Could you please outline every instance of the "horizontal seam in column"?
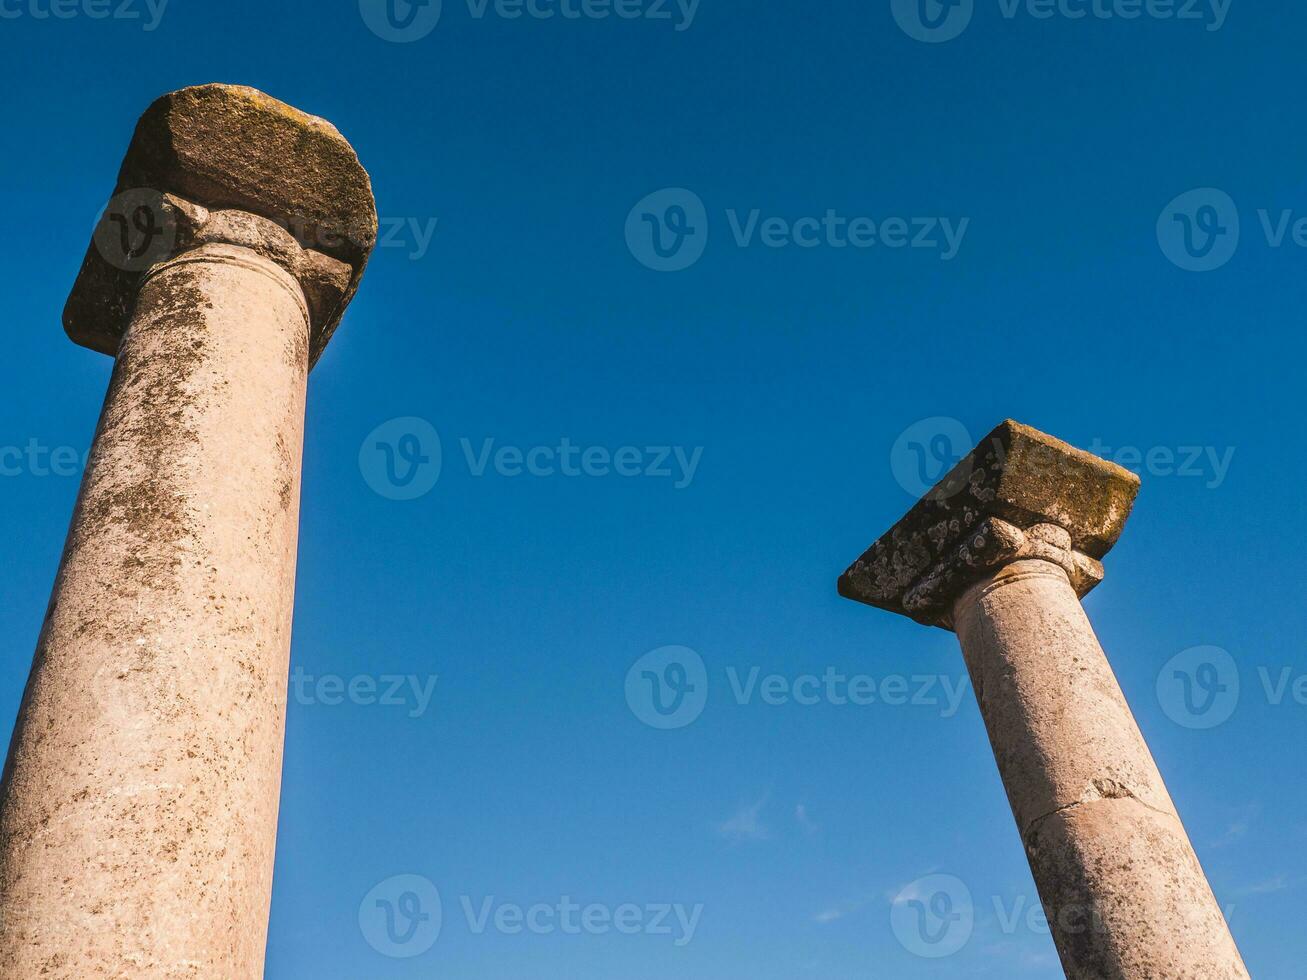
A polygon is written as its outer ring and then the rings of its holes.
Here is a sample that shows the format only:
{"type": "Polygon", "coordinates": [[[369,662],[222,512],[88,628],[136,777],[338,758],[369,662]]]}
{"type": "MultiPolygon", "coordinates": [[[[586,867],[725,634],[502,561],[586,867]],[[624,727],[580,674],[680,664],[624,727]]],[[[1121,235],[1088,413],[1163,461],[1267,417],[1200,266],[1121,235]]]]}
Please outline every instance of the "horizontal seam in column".
{"type": "Polygon", "coordinates": [[[1159,809],[1145,802],[1131,793],[1120,797],[1101,797],[1090,800],[1077,801],[1054,809],[1031,820],[1027,828],[1022,831],[1022,840],[1028,842],[1029,838],[1035,834],[1041,824],[1050,818],[1079,808],[1098,804],[1117,803],[1124,801],[1131,801],[1152,812],[1168,818],[1182,827],[1178,813],[1159,809]]]}

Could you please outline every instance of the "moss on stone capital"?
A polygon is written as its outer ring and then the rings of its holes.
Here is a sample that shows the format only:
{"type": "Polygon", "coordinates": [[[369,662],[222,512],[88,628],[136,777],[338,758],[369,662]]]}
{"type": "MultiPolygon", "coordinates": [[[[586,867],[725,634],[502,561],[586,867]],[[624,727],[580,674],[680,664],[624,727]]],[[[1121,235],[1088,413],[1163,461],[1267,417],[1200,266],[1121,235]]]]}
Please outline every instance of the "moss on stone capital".
{"type": "MultiPolygon", "coordinates": [[[[1139,477],[1124,468],[1071,446],[1021,423],[1007,420],[986,437],[839,578],[839,591],[843,596],[938,626],[947,612],[939,607],[915,608],[905,602],[918,584],[951,560],[973,530],[991,517],[1023,529],[1054,524],[1069,533],[1071,550],[1094,560],[1101,559],[1119,539],[1139,488],[1139,477]]],[[[968,583],[965,575],[955,577],[959,591],[968,583]]]]}
{"type": "Polygon", "coordinates": [[[315,328],[310,350],[313,361],[320,355],[356,289],[377,238],[377,217],[369,177],[351,146],[331,124],[246,86],[210,84],[182,89],[159,98],[141,116],[123,162],[114,195],[88,252],[64,313],[65,329],[76,343],[113,354],[131,311],[145,255],[152,246],[177,238],[170,209],[157,203],[173,195],[210,210],[244,211],[271,220],[288,231],[303,246],[350,266],[352,278],[339,303],[315,328]]]}

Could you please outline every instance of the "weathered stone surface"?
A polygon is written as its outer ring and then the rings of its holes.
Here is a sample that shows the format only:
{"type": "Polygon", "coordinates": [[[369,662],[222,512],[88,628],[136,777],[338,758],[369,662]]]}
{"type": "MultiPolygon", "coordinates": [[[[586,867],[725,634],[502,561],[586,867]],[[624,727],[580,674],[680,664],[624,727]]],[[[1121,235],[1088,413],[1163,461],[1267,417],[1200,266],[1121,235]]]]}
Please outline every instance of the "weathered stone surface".
{"type": "Polygon", "coordinates": [[[1068,977],[1078,980],[1234,980],[1248,975],[1163,780],[1064,569],[1046,559],[1022,559],[1006,565],[975,583],[958,599],[952,617],[1021,838],[1068,977]]]}
{"type": "Polygon", "coordinates": [[[276,833],[293,598],[305,399],[309,369],[357,285],[376,226],[366,176],[332,127],[248,89],[208,86],[171,95],[152,108],[138,130],[114,204],[99,227],[65,315],[71,336],[117,358],[0,785],[0,977],[58,980],[258,980],[262,975],[276,833]],[[331,230],[346,236],[333,244],[321,238],[331,230]],[[162,186],[132,190],[143,179],[162,186]]]}
{"type": "Polygon", "coordinates": [[[256,980],[261,977],[272,874],[286,699],[306,385],[308,325],[300,288],[278,264],[241,247],[209,243],[166,264],[147,280],[122,343],[15,731],[0,800],[0,976],[79,980],[120,977],[136,980],[256,980]]]}
{"type": "MultiPolygon", "coordinates": [[[[991,564],[975,559],[974,533],[991,517],[1019,530],[1052,524],[1065,530],[1084,574],[1072,576],[1081,595],[1097,584],[1096,564],[1118,540],[1139,488],[1139,478],[1121,467],[1077,449],[1025,425],[1009,420],[1001,424],[843,574],[839,581],[840,595],[945,628],[952,599],[991,564]],[[949,588],[921,587],[933,578],[946,580],[949,588]]],[[[986,538],[985,548],[996,544],[992,534],[986,538]]]]}
{"type": "Polygon", "coordinates": [[[1249,975],[1178,817],[1153,811],[1135,799],[1123,798],[1075,807],[1049,817],[1025,847],[1063,968],[1068,980],[1248,980],[1249,975]]]}
{"type": "Polygon", "coordinates": [[[64,312],[64,328],[77,343],[113,355],[127,323],[143,269],[185,247],[183,214],[172,205],[176,197],[211,211],[246,212],[278,223],[304,248],[344,264],[351,270],[348,281],[333,305],[315,313],[310,348],[310,363],[316,362],[354,294],[376,240],[377,218],[369,179],[352,148],[329,122],[302,112],[250,87],[212,84],[183,89],[158,99],[141,118],[121,169],[113,200],[94,237],[64,312]],[[147,250],[164,244],[161,255],[136,255],[131,248],[105,247],[122,234],[124,243],[148,234],[147,250]]]}
{"type": "Polygon", "coordinates": [[[1100,560],[1118,539],[1140,484],[1131,473],[1014,422],[1004,422],[863,556],[839,581],[842,595],[956,631],[1013,812],[1066,975],[1073,980],[1245,980],[1249,976],[1168,793],[1079,599],[1103,578],[1100,560]]]}

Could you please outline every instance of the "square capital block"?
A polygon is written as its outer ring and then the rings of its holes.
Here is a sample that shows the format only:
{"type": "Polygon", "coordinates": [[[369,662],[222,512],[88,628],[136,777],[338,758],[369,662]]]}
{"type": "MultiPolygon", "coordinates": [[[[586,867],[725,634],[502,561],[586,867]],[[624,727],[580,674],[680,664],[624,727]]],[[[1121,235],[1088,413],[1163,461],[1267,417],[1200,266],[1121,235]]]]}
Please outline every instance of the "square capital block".
{"type": "Polygon", "coordinates": [[[377,236],[377,218],[370,180],[352,147],[331,124],[246,86],[210,84],[182,89],[159,98],[141,116],[122,164],[114,194],[96,231],[64,311],[64,327],[74,342],[112,355],[132,313],[140,277],[154,261],[170,257],[170,249],[184,244],[185,228],[178,228],[179,211],[168,203],[179,198],[209,212],[246,212],[284,229],[302,247],[348,266],[348,283],[335,303],[313,326],[310,357],[316,361],[357,288],[377,236]]]}
{"type": "Polygon", "coordinates": [[[1062,564],[1078,593],[1086,594],[1102,577],[1100,561],[1119,539],[1141,484],[1138,477],[1126,469],[1009,419],[988,435],[841,576],[838,588],[842,596],[907,616],[925,624],[947,627],[953,601],[971,584],[1002,563],[1032,556],[1062,564]]]}

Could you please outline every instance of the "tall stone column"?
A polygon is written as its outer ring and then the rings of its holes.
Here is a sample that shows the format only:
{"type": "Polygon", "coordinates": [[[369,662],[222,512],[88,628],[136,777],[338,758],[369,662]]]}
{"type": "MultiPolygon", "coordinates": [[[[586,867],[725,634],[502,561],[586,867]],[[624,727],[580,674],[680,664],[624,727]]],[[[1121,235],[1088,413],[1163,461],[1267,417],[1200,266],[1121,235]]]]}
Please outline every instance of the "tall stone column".
{"type": "Polygon", "coordinates": [[[353,295],[375,239],[376,218],[369,182],[353,151],[333,127],[251,89],[212,85],[178,91],[154,103],[141,120],[65,311],[65,327],[73,340],[117,358],[0,786],[0,977],[251,980],[262,976],[275,842],[286,698],[307,375],[353,295]]]}
{"type": "Polygon", "coordinates": [[[1103,579],[1101,560],[1120,537],[1140,481],[1128,471],[1017,423],[1005,421],[841,576],[841,595],[956,632],[1064,971],[1073,980],[1220,980],[1249,976],[1170,797],[1079,600],[1103,579]]]}

